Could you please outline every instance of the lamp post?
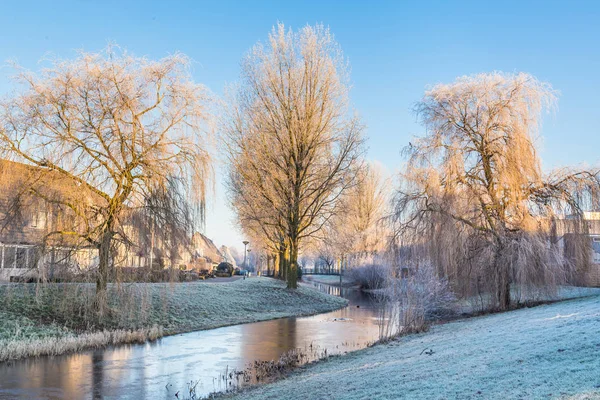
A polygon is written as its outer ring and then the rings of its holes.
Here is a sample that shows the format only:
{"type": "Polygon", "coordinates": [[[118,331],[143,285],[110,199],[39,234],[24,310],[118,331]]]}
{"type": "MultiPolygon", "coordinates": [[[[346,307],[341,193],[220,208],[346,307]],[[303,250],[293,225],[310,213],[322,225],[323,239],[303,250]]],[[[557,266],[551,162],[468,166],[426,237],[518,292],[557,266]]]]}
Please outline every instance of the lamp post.
{"type": "Polygon", "coordinates": [[[344,260],[344,256],[342,255],[340,263],[340,272],[339,270],[340,278],[340,296],[341,298],[342,284],[342,275],[344,260]]]}
{"type": "Polygon", "coordinates": [[[244,262],[243,264],[245,270],[247,266],[247,246],[249,243],[249,241],[246,241],[246,240],[242,242],[244,245],[244,262]]]}

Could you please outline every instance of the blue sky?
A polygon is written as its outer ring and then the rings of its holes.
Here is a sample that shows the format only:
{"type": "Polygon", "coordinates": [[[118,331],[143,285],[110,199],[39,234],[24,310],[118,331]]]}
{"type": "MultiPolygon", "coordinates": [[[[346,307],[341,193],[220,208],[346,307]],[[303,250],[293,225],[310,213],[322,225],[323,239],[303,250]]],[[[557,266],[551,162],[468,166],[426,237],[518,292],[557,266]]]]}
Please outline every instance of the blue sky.
{"type": "MultiPolygon", "coordinates": [[[[220,96],[226,83],[238,80],[240,58],[256,41],[265,40],[272,26],[279,21],[295,29],[307,24],[323,23],[331,28],[352,66],[352,102],[367,126],[369,158],[380,161],[392,172],[401,168],[400,150],[413,136],[422,132],[410,110],[428,85],[451,81],[457,76],[496,70],[508,72],[524,71],[550,83],[561,93],[557,112],[545,118],[541,154],[545,168],[574,164],[597,164],[600,159],[600,2],[506,1],[389,1],[216,1],[211,3],[198,1],[27,1],[6,2],[0,14],[0,61],[14,59],[29,69],[39,69],[38,59],[49,53],[65,58],[73,57],[75,49],[98,51],[113,41],[136,55],[159,58],[176,51],[184,52],[195,61],[193,73],[196,80],[220,96]]],[[[206,233],[218,244],[239,245],[242,239],[226,206],[222,184],[218,181],[208,211],[206,233]]],[[[0,72],[0,93],[7,93],[10,69],[2,68],[0,72]]]]}

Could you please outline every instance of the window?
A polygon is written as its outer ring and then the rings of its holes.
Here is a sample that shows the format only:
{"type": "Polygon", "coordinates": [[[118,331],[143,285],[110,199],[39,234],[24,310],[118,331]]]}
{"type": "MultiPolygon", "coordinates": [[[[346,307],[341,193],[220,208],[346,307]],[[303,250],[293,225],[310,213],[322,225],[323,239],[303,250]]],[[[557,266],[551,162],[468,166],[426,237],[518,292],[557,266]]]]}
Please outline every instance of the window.
{"type": "Polygon", "coordinates": [[[4,264],[3,262],[4,268],[15,268],[15,263],[16,247],[6,246],[4,249],[4,264]]]}
{"type": "Polygon", "coordinates": [[[28,254],[28,249],[24,247],[17,247],[16,250],[16,268],[27,268],[28,266],[28,262],[27,258],[28,254]]]}
{"type": "Polygon", "coordinates": [[[592,247],[595,253],[600,253],[600,237],[594,237],[592,241],[592,247]]]}
{"type": "Polygon", "coordinates": [[[593,237],[592,242],[592,246],[593,252],[592,257],[593,255],[593,262],[598,263],[600,263],[600,237],[593,237]]]}
{"type": "Polygon", "coordinates": [[[46,225],[46,213],[42,211],[34,211],[32,217],[31,221],[31,225],[33,228],[44,229],[45,229],[46,225]]]}

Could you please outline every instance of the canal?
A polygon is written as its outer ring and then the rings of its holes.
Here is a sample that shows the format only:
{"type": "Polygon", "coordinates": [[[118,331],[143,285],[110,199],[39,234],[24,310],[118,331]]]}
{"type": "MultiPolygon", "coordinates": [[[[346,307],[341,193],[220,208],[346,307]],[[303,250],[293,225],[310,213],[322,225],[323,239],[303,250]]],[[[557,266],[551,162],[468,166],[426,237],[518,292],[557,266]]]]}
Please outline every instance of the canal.
{"type": "Polygon", "coordinates": [[[341,295],[349,300],[349,305],[341,310],[309,317],[293,317],[226,327],[165,337],[155,342],[141,345],[124,345],[60,356],[20,360],[0,365],[0,399],[26,398],[31,399],[174,399],[189,396],[188,385],[194,385],[196,395],[203,396],[215,391],[223,391],[230,383],[222,380],[226,372],[243,370],[254,361],[276,360],[283,354],[295,349],[308,355],[305,361],[310,361],[324,354],[337,354],[359,349],[378,339],[378,309],[369,296],[357,290],[339,288],[326,285],[314,284],[320,289],[334,295],[341,295]]]}

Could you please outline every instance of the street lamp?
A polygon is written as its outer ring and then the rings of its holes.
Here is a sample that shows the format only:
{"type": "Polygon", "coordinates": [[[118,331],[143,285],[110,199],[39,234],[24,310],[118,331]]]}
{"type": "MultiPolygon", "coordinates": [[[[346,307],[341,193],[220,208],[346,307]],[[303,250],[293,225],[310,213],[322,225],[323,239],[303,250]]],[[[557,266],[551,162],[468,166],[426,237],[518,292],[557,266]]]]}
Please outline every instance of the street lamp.
{"type": "Polygon", "coordinates": [[[242,242],[244,245],[244,269],[248,269],[245,267],[247,267],[246,262],[247,264],[247,249],[246,251],[247,246],[249,243],[249,241],[246,241],[246,240],[242,242]]]}
{"type": "Polygon", "coordinates": [[[342,278],[343,268],[344,260],[344,256],[342,255],[340,263],[340,272],[339,270],[340,276],[340,284],[339,282],[340,290],[340,296],[341,298],[342,286],[342,278]]]}

